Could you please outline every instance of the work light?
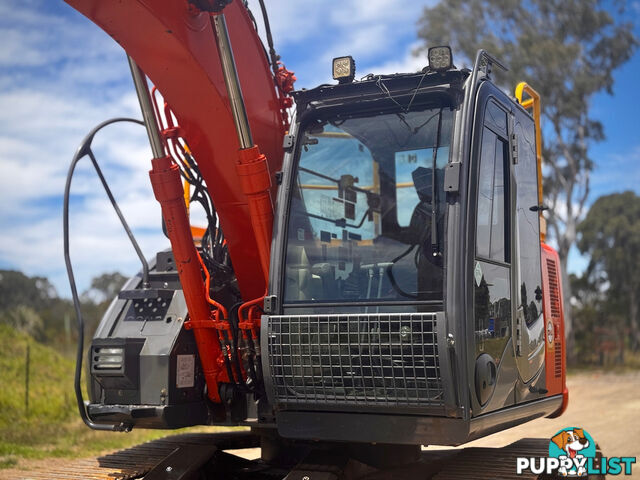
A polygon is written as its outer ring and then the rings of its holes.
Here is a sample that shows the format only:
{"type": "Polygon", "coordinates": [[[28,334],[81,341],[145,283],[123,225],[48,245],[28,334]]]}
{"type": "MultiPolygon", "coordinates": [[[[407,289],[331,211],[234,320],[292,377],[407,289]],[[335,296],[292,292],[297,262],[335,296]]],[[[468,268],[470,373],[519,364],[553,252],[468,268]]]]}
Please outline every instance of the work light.
{"type": "Polygon", "coordinates": [[[346,56],[342,57],[338,57],[333,59],[333,79],[338,81],[340,83],[348,83],[352,82],[355,76],[355,63],[354,59],[350,56],[346,56]]]}
{"type": "Polygon", "coordinates": [[[445,71],[453,67],[451,48],[448,46],[439,46],[437,47],[432,47],[428,49],[429,69],[433,71],[445,71]]]}

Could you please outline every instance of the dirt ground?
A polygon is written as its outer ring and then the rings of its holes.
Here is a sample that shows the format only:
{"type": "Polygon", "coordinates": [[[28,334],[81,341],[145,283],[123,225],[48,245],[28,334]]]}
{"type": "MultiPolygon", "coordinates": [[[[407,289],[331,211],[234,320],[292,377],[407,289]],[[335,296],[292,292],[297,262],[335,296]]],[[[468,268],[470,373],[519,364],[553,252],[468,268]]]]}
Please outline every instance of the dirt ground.
{"type": "MultiPolygon", "coordinates": [[[[482,438],[458,448],[464,448],[472,446],[483,447],[498,447],[510,444],[524,437],[549,438],[562,428],[571,427],[580,427],[585,429],[600,446],[604,456],[631,456],[640,457],[640,371],[624,373],[584,372],[568,376],[569,400],[569,407],[561,417],[554,419],[539,419],[511,429],[482,438]]],[[[640,479],[640,463],[635,468],[640,479]]]]}
{"type": "MultiPolygon", "coordinates": [[[[464,448],[472,446],[499,447],[510,444],[522,438],[528,437],[549,438],[562,428],[572,426],[585,428],[599,444],[605,456],[633,456],[640,457],[640,371],[623,373],[583,372],[569,376],[570,404],[564,415],[556,419],[540,419],[475,441],[458,448],[464,448]]],[[[34,461],[22,460],[16,467],[9,470],[0,470],[0,479],[20,479],[29,478],[29,472],[38,472],[42,475],[52,461],[34,461]]],[[[246,458],[259,458],[259,449],[251,449],[237,452],[246,458]]],[[[58,468],[67,463],[88,461],[88,459],[73,460],[53,459],[58,468]]],[[[636,463],[633,476],[640,479],[640,464],[636,463]]]]}

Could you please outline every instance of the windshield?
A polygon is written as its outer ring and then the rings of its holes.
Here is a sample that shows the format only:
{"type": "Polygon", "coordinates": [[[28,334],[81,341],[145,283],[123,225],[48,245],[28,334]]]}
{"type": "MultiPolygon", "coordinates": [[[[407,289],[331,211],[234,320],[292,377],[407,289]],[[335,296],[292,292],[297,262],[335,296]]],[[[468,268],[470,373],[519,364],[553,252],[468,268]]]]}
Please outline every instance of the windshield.
{"type": "Polygon", "coordinates": [[[300,135],[299,159],[291,199],[287,238],[284,303],[410,300],[442,300],[442,273],[444,194],[443,186],[444,168],[448,162],[453,112],[447,107],[407,113],[392,113],[373,116],[322,120],[307,125],[300,135]]]}

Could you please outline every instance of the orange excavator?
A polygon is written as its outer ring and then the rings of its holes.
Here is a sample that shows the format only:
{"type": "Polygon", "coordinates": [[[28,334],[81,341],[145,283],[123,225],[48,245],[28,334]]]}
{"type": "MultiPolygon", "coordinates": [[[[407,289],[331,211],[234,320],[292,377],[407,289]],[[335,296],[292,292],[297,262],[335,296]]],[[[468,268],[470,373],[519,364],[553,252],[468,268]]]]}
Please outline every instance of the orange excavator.
{"type": "MultiPolygon", "coordinates": [[[[274,48],[264,2],[260,0],[268,45],[263,47],[252,12],[242,0],[103,1],[66,0],[116,40],[126,52],[144,120],[110,119],[90,132],[73,159],[65,192],[65,256],[80,328],[75,388],[81,417],[90,428],[105,430],[219,425],[251,427],[235,446],[262,446],[261,468],[225,470],[227,478],[359,478],[346,466],[349,458],[376,469],[419,463],[420,445],[457,445],[540,417],[561,415],[567,405],[561,282],[557,253],[544,242],[539,94],[523,82],[511,99],[492,81],[492,69],[506,67],[484,50],[479,50],[472,70],[455,68],[450,47],[429,48],[429,65],[419,72],[389,75],[369,74],[356,81],[354,59],[348,56],[333,59],[333,84],[294,91],[295,76],[280,62],[274,48]],[[87,156],[91,160],[141,260],[142,270],[128,281],[103,318],[85,355],[82,320],[69,252],[68,209],[72,175],[77,163],[87,156]],[[172,247],[146,260],[121,214],[90,146],[98,130],[120,120],[145,125],[153,154],[149,177],[162,211],[162,227],[172,247]],[[190,226],[189,210],[201,206],[206,216],[204,229],[190,226]],[[88,359],[88,401],[84,400],[80,380],[84,358],[88,359]]],[[[189,478],[216,460],[186,453],[180,468],[164,469],[166,478],[189,478]]]]}

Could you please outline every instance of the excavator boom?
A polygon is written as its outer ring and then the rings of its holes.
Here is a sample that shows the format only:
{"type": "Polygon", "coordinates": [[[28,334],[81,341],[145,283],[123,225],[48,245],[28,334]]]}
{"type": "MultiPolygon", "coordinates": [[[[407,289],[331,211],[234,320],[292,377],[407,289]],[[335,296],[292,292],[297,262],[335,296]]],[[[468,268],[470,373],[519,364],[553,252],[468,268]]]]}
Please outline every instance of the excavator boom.
{"type": "MultiPolygon", "coordinates": [[[[249,226],[251,222],[246,197],[239,187],[241,180],[236,170],[237,153],[240,148],[233,120],[211,22],[210,14],[185,1],[122,0],[117,2],[94,0],[67,0],[70,5],[88,17],[116,40],[135,61],[161,93],[177,118],[183,137],[187,139],[214,202],[243,298],[247,301],[263,295],[265,288],[264,275],[256,275],[255,266],[259,261],[256,240],[249,226]]],[[[253,140],[265,155],[272,173],[280,170],[283,156],[282,140],[286,127],[282,104],[266,53],[249,13],[240,0],[234,0],[224,10],[253,140]]]]}

